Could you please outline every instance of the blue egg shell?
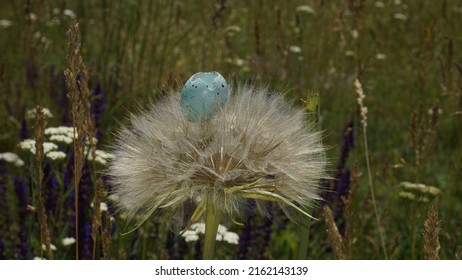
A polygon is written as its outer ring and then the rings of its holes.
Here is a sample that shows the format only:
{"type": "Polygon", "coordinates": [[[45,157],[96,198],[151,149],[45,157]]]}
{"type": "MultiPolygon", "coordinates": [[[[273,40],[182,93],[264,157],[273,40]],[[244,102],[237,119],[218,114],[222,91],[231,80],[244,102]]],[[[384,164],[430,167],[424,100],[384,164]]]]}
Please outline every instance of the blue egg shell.
{"type": "Polygon", "coordinates": [[[182,110],[190,121],[196,121],[209,119],[216,111],[223,107],[227,100],[228,96],[228,86],[223,76],[217,72],[198,72],[190,77],[183,86],[181,94],[180,102],[182,110]]]}

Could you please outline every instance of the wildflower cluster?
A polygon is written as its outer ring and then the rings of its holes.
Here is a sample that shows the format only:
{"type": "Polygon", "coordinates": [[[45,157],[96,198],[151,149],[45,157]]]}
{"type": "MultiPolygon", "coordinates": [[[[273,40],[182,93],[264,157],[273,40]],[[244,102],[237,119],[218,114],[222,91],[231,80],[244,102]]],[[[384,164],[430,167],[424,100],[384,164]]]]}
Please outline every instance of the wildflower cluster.
{"type": "MultiPolygon", "coordinates": [[[[205,234],[205,223],[195,223],[190,226],[190,229],[185,231],[181,234],[184,238],[186,242],[188,242],[197,241],[199,238],[199,234],[205,234]]],[[[236,246],[239,242],[239,235],[235,233],[230,231],[224,226],[220,224],[218,227],[216,238],[217,241],[224,241],[230,244],[236,244],[236,246]]]]}
{"type": "Polygon", "coordinates": [[[0,160],[4,160],[6,162],[11,163],[18,167],[20,167],[24,165],[24,162],[17,154],[9,152],[5,152],[7,153],[0,153],[0,160]]]}
{"type": "MultiPolygon", "coordinates": [[[[73,127],[61,126],[56,127],[50,127],[45,129],[44,133],[48,141],[43,143],[44,153],[47,158],[53,161],[61,160],[67,158],[66,149],[59,151],[59,145],[64,145],[65,147],[73,143],[73,127]]],[[[92,161],[93,159],[98,163],[104,166],[108,164],[109,161],[113,159],[113,155],[101,150],[95,150],[95,157],[90,151],[90,141],[85,138],[85,143],[86,145],[84,150],[86,155],[87,160],[92,161]]],[[[35,155],[35,140],[31,139],[26,139],[17,144],[21,150],[27,151],[35,155]]],[[[5,156],[10,161],[14,160],[16,165],[20,166],[24,164],[19,157],[16,159],[17,155],[10,153],[6,153],[4,154],[0,154],[1,157],[5,156]]],[[[93,138],[91,142],[93,144],[97,144],[97,139],[93,138]]]]}

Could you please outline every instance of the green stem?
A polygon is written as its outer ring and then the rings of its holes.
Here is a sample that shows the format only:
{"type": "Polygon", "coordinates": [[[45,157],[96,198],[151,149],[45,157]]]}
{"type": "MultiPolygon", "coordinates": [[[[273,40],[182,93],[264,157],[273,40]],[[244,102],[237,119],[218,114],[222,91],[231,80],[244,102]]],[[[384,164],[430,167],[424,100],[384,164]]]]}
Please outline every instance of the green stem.
{"type": "Polygon", "coordinates": [[[298,259],[300,260],[304,260],[306,259],[308,247],[310,230],[311,226],[311,219],[300,213],[300,223],[299,240],[300,244],[298,248],[298,259]]]}
{"type": "Polygon", "coordinates": [[[205,238],[203,254],[203,260],[209,260],[213,259],[214,253],[215,242],[219,224],[221,216],[220,203],[212,189],[212,191],[207,192],[207,197],[204,199],[207,199],[206,210],[205,234],[205,238]]]}
{"type": "Polygon", "coordinates": [[[417,223],[417,212],[415,208],[412,208],[411,212],[413,213],[411,214],[412,220],[412,233],[411,252],[411,256],[414,261],[416,258],[416,248],[417,230],[417,226],[416,221],[417,223]]]}

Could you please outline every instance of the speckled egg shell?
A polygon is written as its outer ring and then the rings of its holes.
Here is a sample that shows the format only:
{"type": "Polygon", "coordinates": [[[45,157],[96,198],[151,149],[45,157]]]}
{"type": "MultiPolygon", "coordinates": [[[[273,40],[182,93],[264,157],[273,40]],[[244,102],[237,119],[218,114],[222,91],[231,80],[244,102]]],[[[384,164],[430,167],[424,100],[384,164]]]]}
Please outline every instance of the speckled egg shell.
{"type": "Polygon", "coordinates": [[[181,94],[180,102],[182,110],[190,121],[196,121],[209,119],[217,110],[223,107],[227,100],[228,96],[228,86],[223,76],[217,72],[198,72],[190,77],[184,85],[181,94]]]}

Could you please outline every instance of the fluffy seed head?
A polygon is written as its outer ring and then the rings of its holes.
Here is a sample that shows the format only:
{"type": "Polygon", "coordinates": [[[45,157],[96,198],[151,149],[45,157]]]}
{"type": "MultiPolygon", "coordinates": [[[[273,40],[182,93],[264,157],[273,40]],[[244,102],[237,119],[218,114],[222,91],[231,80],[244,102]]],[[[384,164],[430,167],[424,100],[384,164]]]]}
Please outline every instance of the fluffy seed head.
{"type": "Polygon", "coordinates": [[[140,224],[157,209],[161,209],[177,218],[196,222],[205,211],[205,192],[212,191],[216,194],[218,206],[233,219],[233,215],[239,215],[245,206],[248,199],[255,199],[259,210],[264,213],[268,201],[277,203],[290,218],[291,209],[305,213],[304,209],[318,199],[319,179],[323,178],[326,165],[320,132],[312,132],[313,127],[307,124],[303,110],[294,108],[279,95],[252,88],[239,88],[233,93],[231,88],[227,104],[209,119],[198,122],[190,122],[180,108],[180,94],[172,94],[138,115],[131,115],[129,125],[121,129],[115,142],[114,157],[108,171],[113,187],[113,194],[120,198],[117,203],[120,210],[126,214],[128,218],[137,218],[140,224]]]}

